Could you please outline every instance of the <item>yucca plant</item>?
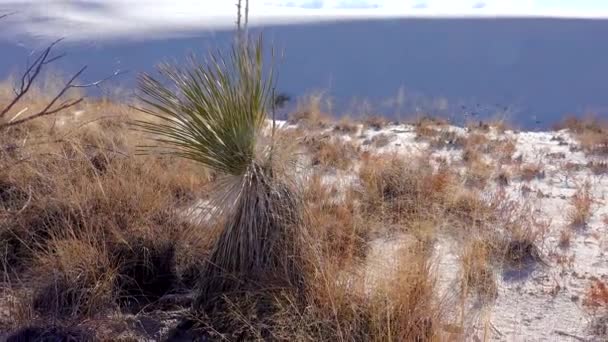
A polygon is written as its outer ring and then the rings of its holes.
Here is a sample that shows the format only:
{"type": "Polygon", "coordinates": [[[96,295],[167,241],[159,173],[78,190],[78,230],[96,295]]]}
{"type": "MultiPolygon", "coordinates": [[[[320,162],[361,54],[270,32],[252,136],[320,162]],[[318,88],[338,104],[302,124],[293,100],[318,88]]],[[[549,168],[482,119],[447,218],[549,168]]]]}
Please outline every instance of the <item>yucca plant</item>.
{"type": "Polygon", "coordinates": [[[196,305],[204,309],[217,298],[231,292],[264,287],[292,287],[301,285],[299,230],[301,226],[300,201],[294,186],[283,173],[282,160],[277,156],[280,147],[275,138],[274,123],[269,135],[267,116],[271,102],[274,83],[272,68],[264,73],[262,41],[260,37],[252,43],[235,43],[227,59],[220,53],[213,54],[203,64],[193,60],[189,67],[164,66],[158,69],[166,82],[162,82],[147,74],[140,77],[140,98],[145,105],[141,110],[148,115],[145,120],[136,121],[137,127],[150,134],[156,145],[144,147],[195,161],[223,176],[218,192],[213,195],[212,215],[223,220],[223,229],[201,274],[200,293],[196,305]]]}

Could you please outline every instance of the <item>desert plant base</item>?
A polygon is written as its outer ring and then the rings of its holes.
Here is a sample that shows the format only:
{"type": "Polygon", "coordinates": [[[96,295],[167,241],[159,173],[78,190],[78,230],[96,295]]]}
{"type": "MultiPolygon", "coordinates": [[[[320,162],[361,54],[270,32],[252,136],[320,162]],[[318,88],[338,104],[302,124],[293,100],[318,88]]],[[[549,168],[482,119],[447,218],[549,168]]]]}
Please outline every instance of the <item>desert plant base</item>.
{"type": "Polygon", "coordinates": [[[301,254],[298,228],[302,228],[302,217],[299,211],[300,205],[295,191],[272,176],[268,169],[254,163],[242,179],[242,189],[233,212],[229,216],[224,228],[215,245],[208,261],[204,267],[201,276],[200,290],[195,306],[206,311],[210,310],[218,297],[245,290],[249,291],[262,288],[299,288],[302,284],[301,254]]]}

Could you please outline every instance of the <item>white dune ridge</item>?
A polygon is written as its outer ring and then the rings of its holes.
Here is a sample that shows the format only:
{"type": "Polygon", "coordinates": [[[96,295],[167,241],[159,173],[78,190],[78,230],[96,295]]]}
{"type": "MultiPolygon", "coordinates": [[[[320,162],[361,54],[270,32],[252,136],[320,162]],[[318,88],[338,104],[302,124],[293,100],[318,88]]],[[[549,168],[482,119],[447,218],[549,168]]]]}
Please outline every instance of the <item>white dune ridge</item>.
{"type": "MultiPolygon", "coordinates": [[[[67,37],[72,40],[89,39],[106,39],[148,37],[154,35],[163,36],[188,32],[230,28],[234,25],[236,9],[234,0],[71,0],[0,0],[0,13],[16,12],[3,32],[5,37],[20,35],[55,37],[67,37]]],[[[596,0],[578,0],[575,6],[572,1],[525,0],[327,0],[250,0],[250,25],[255,26],[269,24],[282,24],[357,19],[415,17],[521,17],[608,18],[608,3],[596,0]]]]}

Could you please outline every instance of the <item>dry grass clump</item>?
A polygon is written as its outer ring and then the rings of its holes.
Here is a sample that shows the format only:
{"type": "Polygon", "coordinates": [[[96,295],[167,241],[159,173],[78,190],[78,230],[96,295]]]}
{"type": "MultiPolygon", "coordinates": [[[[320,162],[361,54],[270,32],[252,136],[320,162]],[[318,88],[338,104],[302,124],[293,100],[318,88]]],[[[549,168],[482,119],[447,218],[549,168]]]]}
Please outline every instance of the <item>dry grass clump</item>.
{"type": "Polygon", "coordinates": [[[446,215],[453,221],[450,222],[458,228],[464,228],[468,233],[473,229],[482,227],[484,223],[489,222],[492,211],[492,207],[480,197],[478,190],[466,188],[457,188],[448,198],[444,206],[446,215]]]}
{"type": "Polygon", "coordinates": [[[465,292],[472,291],[479,296],[483,301],[487,300],[491,300],[495,298],[497,294],[497,288],[495,272],[492,263],[492,258],[490,246],[487,242],[481,239],[474,239],[467,243],[464,247],[460,257],[463,279],[463,289],[465,292]]]}
{"type": "Polygon", "coordinates": [[[590,218],[591,214],[591,207],[593,203],[593,198],[591,194],[590,188],[590,184],[587,183],[580,187],[579,187],[571,199],[571,208],[568,213],[568,219],[572,227],[580,227],[585,226],[590,218]]]}
{"type": "Polygon", "coordinates": [[[477,190],[463,190],[453,196],[448,203],[447,212],[449,220],[449,225],[453,228],[449,232],[463,242],[463,249],[460,255],[461,266],[463,273],[463,289],[467,291],[474,291],[483,299],[491,299],[495,294],[492,283],[494,278],[492,268],[500,268],[504,272],[519,272],[524,269],[542,262],[542,253],[539,246],[543,243],[548,224],[542,221],[538,221],[530,213],[530,208],[506,198],[502,190],[488,198],[482,198],[477,190]]]}
{"type": "Polygon", "coordinates": [[[395,137],[391,135],[384,134],[383,132],[372,137],[371,142],[372,145],[376,148],[381,148],[387,146],[391,141],[395,139],[395,137]]]}
{"type": "Polygon", "coordinates": [[[380,130],[385,127],[388,123],[387,119],[381,116],[377,115],[370,115],[365,117],[364,117],[362,121],[364,128],[368,129],[372,129],[377,131],[380,130]]]}
{"type": "Polygon", "coordinates": [[[322,108],[329,105],[328,100],[324,98],[322,93],[318,93],[311,95],[303,101],[298,103],[298,107],[295,112],[290,114],[288,122],[292,124],[297,124],[302,127],[310,129],[321,128],[326,128],[330,126],[332,121],[331,117],[322,108]]]}
{"type": "Polygon", "coordinates": [[[432,147],[440,148],[456,144],[459,135],[454,131],[449,129],[449,125],[448,122],[440,118],[430,117],[424,116],[413,123],[416,134],[416,138],[419,140],[429,141],[432,147]]]}
{"type": "Polygon", "coordinates": [[[58,240],[49,242],[48,250],[38,256],[34,268],[33,277],[41,277],[37,282],[37,287],[34,291],[32,306],[39,313],[53,317],[75,317],[82,316],[91,317],[110,309],[115,305],[116,293],[115,283],[119,274],[109,255],[98,246],[104,242],[91,243],[75,238],[58,240]]]}
{"type": "Polygon", "coordinates": [[[394,267],[394,273],[388,275],[383,279],[379,279],[376,285],[376,290],[372,298],[372,315],[371,336],[377,336],[379,340],[420,341],[428,341],[439,340],[444,334],[441,327],[443,310],[436,297],[436,285],[433,270],[429,263],[423,247],[415,247],[408,250],[400,251],[394,267]]]}
{"type": "Polygon", "coordinates": [[[503,260],[503,264],[511,269],[518,270],[543,261],[541,251],[538,246],[544,239],[546,227],[534,226],[529,226],[515,225],[511,227],[507,227],[505,236],[501,242],[503,260]]]}
{"type": "Polygon", "coordinates": [[[315,135],[304,139],[304,143],[308,150],[312,158],[311,162],[313,166],[320,166],[326,168],[335,168],[341,170],[347,170],[352,164],[353,160],[359,151],[352,142],[344,141],[338,137],[334,137],[330,135],[325,134],[323,135],[315,135]]]}
{"type": "MultiPolygon", "coordinates": [[[[32,308],[30,314],[7,323],[12,327],[20,326],[34,317],[44,317],[58,321],[100,317],[115,311],[136,310],[155,301],[164,295],[183,287],[182,271],[194,268],[207,253],[209,240],[213,235],[201,235],[180,212],[192,204],[206,184],[207,174],[193,168],[190,164],[171,158],[133,155],[131,139],[135,139],[120,120],[108,125],[91,114],[78,121],[65,123],[48,133],[53,121],[43,120],[27,126],[28,143],[20,145],[14,156],[3,155],[0,160],[3,189],[0,201],[0,234],[5,286],[13,287],[22,305],[32,308]],[[194,252],[196,257],[183,257],[194,252]]],[[[9,142],[12,134],[23,135],[24,131],[10,131],[2,138],[9,142]]]]}
{"type": "Polygon", "coordinates": [[[567,118],[554,127],[557,129],[567,129],[573,133],[583,151],[589,154],[598,155],[604,155],[608,154],[608,123],[603,119],[591,116],[583,119],[572,117],[567,118]]]}
{"type": "Polygon", "coordinates": [[[608,162],[604,161],[588,161],[587,166],[591,171],[594,175],[603,175],[608,174],[608,162]]]}
{"type": "Polygon", "coordinates": [[[608,330],[607,326],[608,322],[608,287],[606,284],[605,280],[595,277],[591,277],[591,282],[585,294],[582,302],[586,309],[590,311],[593,317],[589,325],[589,329],[596,337],[605,338],[608,334],[608,330]]]}
{"type": "Polygon", "coordinates": [[[42,341],[74,341],[91,342],[96,341],[95,334],[90,331],[77,327],[69,326],[55,325],[50,327],[28,326],[20,329],[17,331],[11,334],[6,338],[6,342],[42,341]]]}
{"type": "Polygon", "coordinates": [[[367,241],[372,230],[359,212],[359,208],[352,190],[346,190],[343,199],[336,199],[330,188],[321,184],[320,176],[314,175],[305,194],[312,235],[326,242],[323,246],[325,255],[338,264],[345,262],[351,262],[355,259],[359,259],[365,256],[367,241]]]}
{"type": "Polygon", "coordinates": [[[427,158],[422,157],[416,160],[407,160],[401,157],[393,155],[387,156],[371,156],[363,161],[360,170],[360,177],[363,188],[362,203],[364,211],[375,215],[390,222],[401,222],[405,223],[435,218],[435,209],[447,198],[449,189],[454,180],[454,175],[446,167],[434,172],[427,158]]]}
{"type": "Polygon", "coordinates": [[[317,281],[310,290],[308,310],[301,316],[302,327],[306,328],[299,331],[298,338],[302,340],[361,340],[384,341],[398,340],[413,341],[438,341],[446,334],[442,330],[442,315],[444,311],[438,298],[433,270],[429,263],[428,254],[414,245],[412,248],[402,248],[397,251],[394,259],[390,260],[390,271],[380,274],[371,279],[359,270],[346,267],[336,268],[334,264],[322,262],[315,265],[314,272],[317,281]]]}
{"type": "Polygon", "coordinates": [[[351,119],[351,118],[344,116],[334,125],[334,131],[345,134],[353,134],[358,132],[359,130],[359,124],[358,124],[351,119]]]}
{"type": "Polygon", "coordinates": [[[465,150],[463,153],[463,159],[467,168],[465,174],[465,184],[470,187],[475,188],[483,189],[487,184],[490,178],[492,177],[493,169],[492,165],[486,161],[478,153],[473,150],[465,150]]]}
{"type": "Polygon", "coordinates": [[[583,302],[584,305],[595,310],[602,308],[608,308],[608,287],[605,282],[597,278],[592,279],[592,280],[587,293],[585,295],[583,302]]]}
{"type": "Polygon", "coordinates": [[[566,249],[570,247],[571,243],[572,235],[572,231],[569,229],[561,229],[560,234],[558,242],[558,246],[561,248],[566,249]]]}
{"type": "Polygon", "coordinates": [[[543,168],[541,164],[525,164],[519,166],[517,171],[519,178],[524,181],[529,182],[535,179],[541,179],[545,177],[545,173],[543,168]]]}

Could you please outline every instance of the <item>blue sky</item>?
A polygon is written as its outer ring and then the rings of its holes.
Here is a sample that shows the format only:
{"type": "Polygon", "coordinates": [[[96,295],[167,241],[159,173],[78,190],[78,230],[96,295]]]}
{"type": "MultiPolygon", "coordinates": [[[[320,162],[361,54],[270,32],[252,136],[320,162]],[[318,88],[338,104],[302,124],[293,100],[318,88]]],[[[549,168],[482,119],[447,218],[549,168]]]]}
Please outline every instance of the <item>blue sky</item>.
{"type": "MultiPolygon", "coordinates": [[[[229,27],[234,23],[236,0],[0,0],[0,13],[17,11],[14,21],[0,32],[0,36],[27,34],[38,36],[68,36],[73,39],[108,38],[143,35],[151,33],[157,34],[229,27]]],[[[251,0],[250,16],[252,25],[366,18],[421,16],[540,16],[563,17],[608,18],[608,0],[251,0]]]]}

